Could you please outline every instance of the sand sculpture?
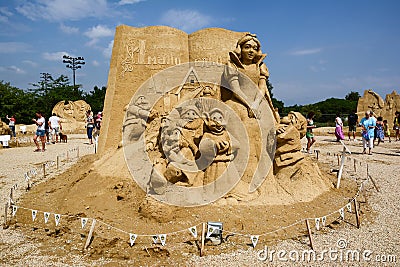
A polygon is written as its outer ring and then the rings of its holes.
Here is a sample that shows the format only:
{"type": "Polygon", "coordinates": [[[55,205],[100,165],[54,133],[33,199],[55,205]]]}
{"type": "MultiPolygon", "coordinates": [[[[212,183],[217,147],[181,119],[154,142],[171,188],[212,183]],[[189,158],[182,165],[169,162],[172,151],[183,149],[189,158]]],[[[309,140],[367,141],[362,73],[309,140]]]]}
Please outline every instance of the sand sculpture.
{"type": "Polygon", "coordinates": [[[377,116],[381,116],[388,121],[389,128],[392,128],[393,126],[394,115],[396,111],[400,111],[400,96],[395,90],[391,93],[386,95],[385,100],[375,92],[371,89],[364,91],[364,95],[359,99],[357,106],[357,112],[360,118],[364,116],[365,111],[372,110],[377,116]]]}
{"type": "Polygon", "coordinates": [[[11,131],[7,123],[2,121],[0,117],[0,135],[10,135],[11,133],[11,131]]]}
{"type": "MultiPolygon", "coordinates": [[[[266,55],[261,52],[261,45],[256,35],[213,28],[201,30],[190,35],[175,29],[163,26],[140,28],[124,26],[118,27],[116,32],[105,102],[103,125],[104,131],[100,137],[99,150],[103,158],[121,157],[121,147],[124,153],[125,163],[118,162],[120,168],[128,169],[139,186],[149,195],[160,201],[177,206],[194,206],[208,204],[215,201],[220,204],[286,204],[301,201],[309,201],[329,189],[332,185],[320,172],[317,165],[301,152],[300,140],[305,134],[305,119],[300,113],[291,113],[281,120],[270,99],[266,84],[270,72],[264,62],[266,55]]],[[[146,197],[145,206],[153,203],[146,197]]]]}
{"type": "Polygon", "coordinates": [[[63,126],[63,130],[70,131],[75,131],[80,129],[84,129],[85,122],[86,116],[86,111],[91,109],[90,105],[83,100],[79,100],[75,101],[61,101],[56,104],[51,112],[56,114],[60,117],[63,126]]]}

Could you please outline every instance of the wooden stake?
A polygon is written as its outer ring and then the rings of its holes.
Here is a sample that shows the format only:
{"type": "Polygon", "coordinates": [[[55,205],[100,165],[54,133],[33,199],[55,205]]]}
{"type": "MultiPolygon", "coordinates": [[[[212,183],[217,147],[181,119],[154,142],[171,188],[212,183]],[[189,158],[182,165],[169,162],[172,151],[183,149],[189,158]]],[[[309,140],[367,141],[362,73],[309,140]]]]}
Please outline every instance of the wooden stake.
{"type": "Polygon", "coordinates": [[[11,188],[10,191],[10,197],[9,195],[10,199],[11,204],[14,204],[13,194],[14,188],[11,188]]]}
{"type": "Polygon", "coordinates": [[[7,218],[9,205],[8,202],[5,204],[5,207],[4,220],[3,227],[4,229],[8,228],[8,222],[7,218]]]}
{"type": "Polygon", "coordinates": [[[315,150],[316,152],[316,157],[318,161],[319,158],[319,150],[315,150]]]}
{"type": "Polygon", "coordinates": [[[310,228],[308,219],[305,220],[308,233],[309,237],[310,245],[312,249],[313,250],[314,250],[313,243],[312,235],[311,230],[310,228]]]}
{"type": "Polygon", "coordinates": [[[205,223],[202,223],[201,241],[200,256],[201,258],[204,254],[204,250],[205,240],[206,232],[205,232],[206,230],[205,223]]]}
{"type": "Polygon", "coordinates": [[[340,158],[339,154],[337,154],[337,158],[338,166],[340,163],[340,158]]]}
{"type": "Polygon", "coordinates": [[[87,238],[84,248],[85,251],[87,249],[91,242],[92,237],[94,230],[96,222],[96,219],[93,219],[92,224],[87,238]]]}
{"type": "Polygon", "coordinates": [[[342,158],[341,163],[338,174],[338,179],[337,181],[336,188],[339,188],[341,178],[345,162],[345,157],[346,151],[345,147],[343,147],[342,156],[341,156],[342,158]]]}
{"type": "Polygon", "coordinates": [[[354,167],[354,172],[356,172],[356,161],[357,160],[353,159],[354,161],[354,165],[353,163],[354,167]]]}
{"type": "Polygon", "coordinates": [[[374,180],[371,175],[367,176],[370,178],[374,186],[377,191],[377,192],[381,192],[380,191],[374,180]]]}
{"type": "Polygon", "coordinates": [[[360,221],[358,209],[356,198],[355,197],[353,201],[354,207],[356,218],[357,227],[359,230],[360,226],[360,221]]]}
{"type": "Polygon", "coordinates": [[[58,155],[56,161],[57,161],[56,164],[58,170],[60,165],[60,163],[59,165],[60,161],[60,157],[58,155]]]}
{"type": "Polygon", "coordinates": [[[46,170],[45,167],[46,169],[46,164],[43,164],[43,178],[47,177],[46,176],[46,170]]]}

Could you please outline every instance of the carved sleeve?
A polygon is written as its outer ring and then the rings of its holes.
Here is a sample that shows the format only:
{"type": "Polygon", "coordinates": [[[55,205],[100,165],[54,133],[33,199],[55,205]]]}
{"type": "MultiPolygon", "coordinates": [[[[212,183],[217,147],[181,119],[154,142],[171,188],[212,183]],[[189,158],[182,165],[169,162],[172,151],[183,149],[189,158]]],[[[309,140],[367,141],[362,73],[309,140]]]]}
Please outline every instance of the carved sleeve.
{"type": "Polygon", "coordinates": [[[236,65],[230,61],[229,61],[225,67],[224,70],[223,77],[224,75],[224,80],[228,82],[228,84],[232,84],[230,83],[234,80],[238,80],[238,77],[239,73],[238,69],[236,65]]]}
{"type": "Polygon", "coordinates": [[[267,67],[265,63],[262,62],[260,65],[260,79],[268,79],[269,77],[269,72],[267,67]]]}

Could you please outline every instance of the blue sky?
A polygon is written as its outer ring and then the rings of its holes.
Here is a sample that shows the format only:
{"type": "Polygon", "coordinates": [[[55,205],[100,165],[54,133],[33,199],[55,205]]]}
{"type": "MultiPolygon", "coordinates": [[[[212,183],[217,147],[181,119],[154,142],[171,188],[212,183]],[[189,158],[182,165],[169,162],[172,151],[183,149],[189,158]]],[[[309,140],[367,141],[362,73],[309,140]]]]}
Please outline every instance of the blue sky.
{"type": "Polygon", "coordinates": [[[400,1],[340,0],[224,1],[206,1],[118,0],[0,0],[0,79],[22,89],[31,88],[30,83],[39,82],[41,72],[50,73],[55,78],[63,74],[68,76],[72,82],[72,71],[62,63],[62,55],[67,54],[75,57],[83,56],[87,64],[77,71],[77,83],[82,85],[84,90],[89,91],[96,85],[100,87],[106,85],[113,38],[116,26],[123,24],[138,27],[153,25],[167,25],[179,28],[190,33],[202,28],[213,27],[221,27],[236,31],[248,31],[257,34],[262,44],[262,48],[268,55],[265,61],[270,71],[270,80],[274,87],[274,96],[284,101],[286,105],[313,103],[331,97],[343,98],[349,91],[357,91],[362,95],[363,91],[371,88],[383,97],[394,90],[399,92],[400,78],[400,1]]]}

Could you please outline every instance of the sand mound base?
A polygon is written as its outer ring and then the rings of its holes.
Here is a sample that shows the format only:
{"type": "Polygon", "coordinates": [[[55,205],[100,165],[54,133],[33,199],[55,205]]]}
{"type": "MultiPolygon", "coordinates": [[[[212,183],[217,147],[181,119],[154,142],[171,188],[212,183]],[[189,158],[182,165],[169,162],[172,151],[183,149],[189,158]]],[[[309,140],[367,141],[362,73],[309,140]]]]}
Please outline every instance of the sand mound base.
{"type": "MultiPolygon", "coordinates": [[[[321,216],[347,202],[352,198],[357,190],[356,182],[343,178],[340,190],[332,189],[309,202],[301,202],[289,205],[221,205],[217,203],[195,208],[180,208],[161,204],[146,196],[129,175],[128,171],[121,167],[122,163],[114,157],[99,160],[95,154],[82,158],[78,163],[61,175],[38,185],[24,195],[19,204],[23,207],[72,216],[70,217],[62,216],[60,226],[55,226],[53,220],[44,226],[42,217],[33,223],[30,210],[20,210],[17,217],[18,225],[34,230],[33,239],[46,240],[45,245],[53,248],[55,255],[72,252],[81,253],[91,221],[85,229],[81,229],[80,217],[96,218],[98,220],[92,244],[88,253],[94,258],[104,257],[108,258],[137,260],[139,264],[154,263],[154,258],[164,258],[176,262],[192,254],[198,254],[199,243],[187,230],[174,234],[168,234],[175,231],[183,230],[195,225],[200,233],[202,222],[213,221],[222,221],[225,229],[231,232],[246,234],[262,234],[291,224],[303,218],[321,216]],[[167,234],[167,245],[161,248],[152,244],[151,236],[139,236],[133,247],[129,246],[129,233],[135,233],[140,235],[167,234]],[[118,174],[103,171],[113,165],[114,170],[119,169],[118,174]],[[55,236],[58,238],[50,239],[46,236],[55,236]],[[120,231],[110,226],[124,230],[120,231]]],[[[224,235],[227,239],[221,246],[207,246],[207,254],[218,254],[242,248],[247,250],[251,242],[247,236],[237,235],[224,235]]],[[[259,245],[268,244],[277,240],[300,237],[305,234],[305,227],[302,223],[259,239],[259,245]]],[[[317,163],[322,173],[332,183],[336,181],[336,177],[329,174],[329,167],[321,163],[317,163]]],[[[328,222],[333,228],[332,218],[328,222]]]]}

